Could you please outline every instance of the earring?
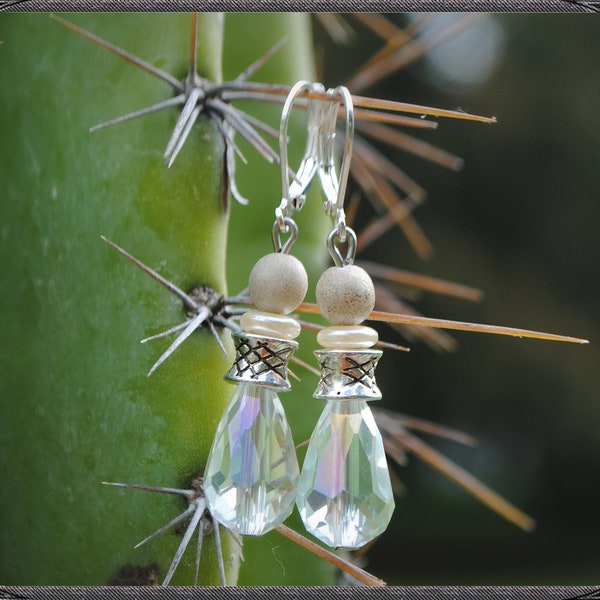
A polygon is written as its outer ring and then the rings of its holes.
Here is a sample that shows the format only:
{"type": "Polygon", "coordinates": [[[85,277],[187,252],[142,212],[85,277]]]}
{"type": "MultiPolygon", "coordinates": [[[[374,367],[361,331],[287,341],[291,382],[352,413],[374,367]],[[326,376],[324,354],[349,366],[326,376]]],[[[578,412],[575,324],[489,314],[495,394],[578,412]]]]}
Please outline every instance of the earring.
{"type": "Polygon", "coordinates": [[[309,132],[306,154],[290,187],[288,176],[287,153],[287,122],[295,97],[315,84],[300,81],[292,88],[282,111],[280,134],[280,149],[282,176],[282,198],[273,227],[273,240],[275,252],[262,257],[253,268],[249,278],[249,293],[257,309],[244,313],[240,319],[241,333],[235,335],[236,358],[225,378],[239,384],[218,426],[204,474],[204,490],[207,504],[214,519],[240,535],[262,535],[283,522],[293,510],[299,471],[292,435],[277,392],[288,391],[290,386],[287,376],[287,363],[298,345],[294,340],[301,331],[299,323],[289,315],[302,303],[308,288],[308,278],[302,263],[288,253],[297,236],[297,227],[292,217],[293,211],[301,208],[305,194],[314,175],[314,133],[309,132]],[[281,234],[290,234],[285,243],[281,243],[281,234]]]}
{"type": "Polygon", "coordinates": [[[323,112],[323,120],[319,174],[326,197],[325,210],[335,216],[335,225],[328,237],[328,249],[336,265],[323,272],[316,286],[317,302],[323,317],[333,325],[318,332],[317,340],[324,349],[315,351],[321,370],[321,378],[313,397],[328,400],[309,442],[299,481],[296,502],[306,530],[330,547],[358,548],[384,532],[391,518],[394,507],[393,494],[381,435],[366,401],[382,398],[374,376],[374,371],[382,352],[372,348],[378,340],[377,331],[360,325],[368,317],[374,307],[375,295],[371,278],[363,269],[353,264],[356,247],[356,236],[353,230],[345,225],[343,202],[352,146],[353,121],[351,96],[346,88],[331,89],[332,100],[323,112]],[[333,157],[333,138],[339,105],[339,98],[344,100],[346,112],[346,147],[342,164],[340,181],[336,178],[333,157]],[[340,249],[344,243],[346,247],[345,257],[340,249]]]}
{"type": "MultiPolygon", "coordinates": [[[[264,256],[254,266],[249,278],[249,293],[258,310],[249,310],[241,316],[240,323],[243,331],[234,335],[236,358],[225,378],[239,384],[217,428],[204,474],[204,490],[208,507],[218,522],[240,535],[262,535],[284,521],[293,509],[299,470],[292,435],[277,392],[290,390],[286,364],[298,345],[294,340],[300,333],[300,324],[289,315],[303,300],[309,283],[302,262],[287,253],[297,234],[297,228],[292,218],[285,218],[285,224],[291,235],[285,245],[276,244],[276,252],[264,256]]],[[[273,228],[278,232],[274,237],[279,242],[277,220],[273,228]]]]}

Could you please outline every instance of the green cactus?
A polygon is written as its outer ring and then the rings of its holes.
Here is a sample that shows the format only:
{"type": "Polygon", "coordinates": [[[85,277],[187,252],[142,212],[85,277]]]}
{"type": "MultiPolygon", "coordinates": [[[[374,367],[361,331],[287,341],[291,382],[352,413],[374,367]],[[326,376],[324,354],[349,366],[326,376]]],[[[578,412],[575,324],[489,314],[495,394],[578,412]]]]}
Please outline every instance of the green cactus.
{"type": "MultiPolygon", "coordinates": [[[[170,340],[142,346],[137,341],[181,322],[185,316],[180,302],[100,240],[105,235],[186,291],[203,284],[223,293],[242,289],[253,262],[270,249],[270,230],[279,192],[279,169],[248,153],[251,165],[237,174],[240,187],[252,206],[235,208],[230,228],[222,135],[212,121],[201,117],[173,166],[167,170],[162,154],[179,112],[173,108],[91,134],[89,126],[171,97],[168,86],[69,31],[44,15],[3,15],[0,19],[0,174],[0,250],[3,261],[0,300],[0,396],[2,403],[0,475],[3,489],[0,501],[0,580],[7,585],[94,585],[160,582],[182,538],[171,530],[134,551],[132,546],[186,508],[182,498],[102,486],[102,480],[185,488],[203,469],[216,424],[234,389],[221,378],[230,365],[208,331],[195,332],[149,379],[144,376],[170,340]]],[[[260,72],[260,79],[287,83],[312,76],[311,38],[307,15],[271,14],[254,15],[250,27],[244,15],[217,16],[199,15],[198,71],[213,81],[235,76],[287,33],[288,45],[260,72]]],[[[74,22],[183,80],[189,61],[190,17],[184,14],[73,15],[74,22]]],[[[274,532],[245,546],[246,576],[238,581],[256,583],[316,584],[332,582],[330,568],[274,532]]],[[[323,260],[323,228],[318,224],[298,240],[298,254],[313,270],[323,260]]],[[[298,441],[307,436],[319,407],[287,403],[298,441]]],[[[202,556],[200,583],[219,584],[212,536],[207,536],[202,556]]],[[[228,583],[237,582],[240,554],[238,546],[223,534],[228,583]]],[[[188,584],[193,580],[194,551],[188,551],[172,583],[188,584]]],[[[269,111],[276,127],[278,107],[260,107],[258,111],[269,111]]],[[[300,219],[316,219],[316,201],[300,219]]],[[[310,399],[311,381],[298,394],[310,399]]]]}

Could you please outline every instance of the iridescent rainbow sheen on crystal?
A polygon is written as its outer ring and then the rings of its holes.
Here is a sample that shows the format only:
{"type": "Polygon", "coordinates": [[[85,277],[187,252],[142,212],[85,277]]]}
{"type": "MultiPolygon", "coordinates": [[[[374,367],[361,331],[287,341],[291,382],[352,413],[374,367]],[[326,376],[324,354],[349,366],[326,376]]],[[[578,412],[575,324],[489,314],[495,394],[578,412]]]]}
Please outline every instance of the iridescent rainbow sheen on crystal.
{"type": "Polygon", "coordinates": [[[214,518],[229,529],[241,535],[260,535],[272,529],[284,521],[292,511],[299,474],[299,469],[292,437],[279,397],[273,389],[259,385],[239,384],[229,405],[220,421],[210,453],[204,476],[204,488],[207,504],[214,518]]]}
{"type": "Polygon", "coordinates": [[[394,510],[394,500],[381,435],[376,425],[371,411],[364,400],[348,399],[328,402],[314,430],[307,451],[298,485],[297,506],[307,531],[329,546],[338,548],[359,548],[385,531],[394,510]]]}

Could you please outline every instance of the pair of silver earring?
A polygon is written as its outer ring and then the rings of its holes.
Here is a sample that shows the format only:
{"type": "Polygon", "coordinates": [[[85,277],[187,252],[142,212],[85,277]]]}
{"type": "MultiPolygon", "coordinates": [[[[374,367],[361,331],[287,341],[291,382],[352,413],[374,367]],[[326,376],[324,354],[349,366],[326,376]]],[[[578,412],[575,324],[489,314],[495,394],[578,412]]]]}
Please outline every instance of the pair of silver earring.
{"type": "Polygon", "coordinates": [[[359,548],[382,533],[388,525],[395,505],[381,436],[366,401],[382,398],[373,373],[382,352],[372,348],[378,340],[377,331],[361,325],[373,309],[375,298],[373,284],[367,272],[353,264],[356,245],[355,232],[345,224],[344,199],[353,141],[353,111],[351,94],[343,87],[327,90],[320,84],[301,81],[293,86],[283,106],[279,136],[282,180],[282,197],[273,226],[274,252],[259,259],[249,276],[249,292],[257,309],[244,313],[239,321],[243,332],[234,335],[237,356],[225,378],[239,384],[218,426],[204,474],[204,492],[210,512],[218,522],[240,535],[261,535],[282,524],[296,505],[307,531],[331,547],[359,548]],[[325,210],[335,221],[326,243],[335,264],[322,274],[316,286],[317,302],[323,317],[332,324],[319,332],[316,339],[323,349],[315,351],[322,372],[314,397],[328,401],[309,442],[303,466],[300,472],[292,436],[278,393],[290,390],[286,365],[299,344],[294,340],[300,333],[300,324],[290,315],[303,301],[308,288],[308,277],[301,262],[289,253],[299,231],[292,215],[303,206],[308,188],[318,175],[325,197],[325,210]],[[287,152],[287,125],[294,102],[302,94],[308,97],[307,150],[294,178],[289,182],[287,152]],[[334,164],[334,146],[338,111],[343,103],[346,117],[345,147],[339,178],[334,164]]]}

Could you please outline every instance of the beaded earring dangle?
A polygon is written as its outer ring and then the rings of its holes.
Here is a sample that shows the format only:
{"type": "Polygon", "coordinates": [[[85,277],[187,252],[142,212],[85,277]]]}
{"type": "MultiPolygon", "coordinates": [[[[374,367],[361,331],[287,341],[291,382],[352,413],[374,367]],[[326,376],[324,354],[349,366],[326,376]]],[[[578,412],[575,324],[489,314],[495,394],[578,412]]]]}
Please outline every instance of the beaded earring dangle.
{"type": "Polygon", "coordinates": [[[352,549],[361,547],[385,531],[393,513],[394,499],[382,439],[367,401],[382,398],[374,376],[374,371],[382,352],[372,348],[378,340],[377,331],[361,325],[374,308],[375,292],[370,276],[361,268],[353,264],[356,247],[356,234],[346,225],[343,204],[352,148],[353,128],[352,96],[344,86],[327,91],[332,100],[323,104],[319,145],[319,175],[325,196],[325,209],[334,219],[334,226],[328,237],[327,244],[335,265],[322,274],[316,286],[317,303],[324,318],[333,325],[318,332],[317,340],[323,349],[315,351],[321,370],[321,377],[313,397],[328,400],[309,442],[298,485],[296,504],[307,531],[331,547],[352,549]],[[346,114],[346,142],[339,180],[336,174],[334,160],[334,140],[338,109],[343,100],[346,114]]]}
{"type": "MultiPolygon", "coordinates": [[[[248,311],[241,316],[240,325],[243,331],[234,335],[236,355],[233,365],[225,378],[239,384],[218,426],[204,474],[204,490],[207,504],[214,518],[229,529],[241,535],[262,535],[282,523],[293,510],[299,476],[299,469],[292,436],[278,393],[290,389],[287,373],[287,363],[298,345],[294,340],[302,330],[299,323],[289,315],[303,302],[308,286],[307,274],[301,262],[289,253],[299,231],[292,217],[294,212],[301,207],[315,172],[314,161],[316,130],[309,128],[306,153],[293,182],[289,185],[287,159],[287,123],[295,97],[303,90],[317,85],[299,81],[291,90],[282,110],[280,133],[280,145],[282,173],[282,197],[273,226],[274,252],[261,258],[252,269],[249,278],[249,293],[257,309],[248,311]],[[289,236],[284,244],[281,240],[282,234],[289,236]]],[[[314,122],[314,116],[309,109],[309,122],[314,122]]]]}

